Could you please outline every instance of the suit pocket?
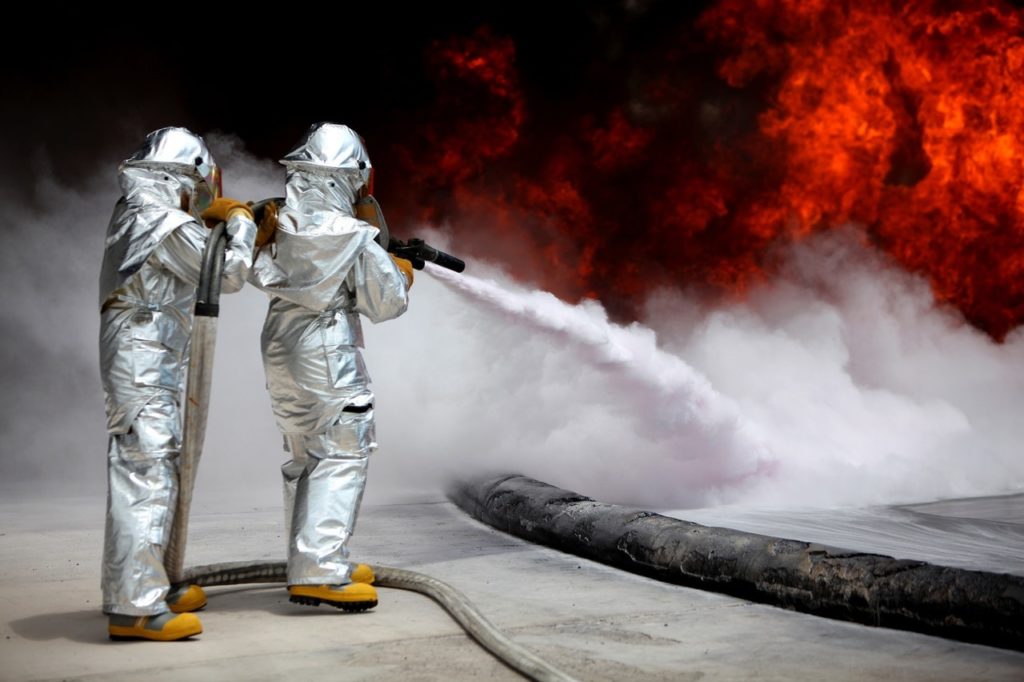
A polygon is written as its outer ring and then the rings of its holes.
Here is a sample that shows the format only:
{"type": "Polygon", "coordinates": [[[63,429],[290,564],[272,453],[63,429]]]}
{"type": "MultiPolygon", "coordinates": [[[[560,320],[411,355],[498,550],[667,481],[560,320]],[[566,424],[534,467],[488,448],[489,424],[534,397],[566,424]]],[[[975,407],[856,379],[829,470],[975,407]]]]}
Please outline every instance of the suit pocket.
{"type": "Polygon", "coordinates": [[[325,350],[328,372],[328,379],[331,387],[338,389],[361,387],[366,386],[369,382],[369,378],[362,355],[355,346],[342,346],[325,350]]]}
{"type": "Polygon", "coordinates": [[[342,412],[338,422],[326,430],[327,439],[337,454],[353,454],[361,456],[367,455],[377,448],[373,412],[372,408],[362,412],[342,412]]]}
{"type": "Polygon", "coordinates": [[[182,334],[174,320],[165,313],[159,311],[141,310],[132,315],[130,324],[131,330],[133,382],[137,386],[160,387],[178,390],[182,376],[182,361],[185,342],[182,334]]]}
{"type": "Polygon", "coordinates": [[[369,383],[369,377],[361,354],[357,346],[357,336],[344,314],[338,314],[321,321],[321,329],[323,348],[327,369],[327,380],[331,387],[341,389],[348,387],[364,386],[369,383]]]}

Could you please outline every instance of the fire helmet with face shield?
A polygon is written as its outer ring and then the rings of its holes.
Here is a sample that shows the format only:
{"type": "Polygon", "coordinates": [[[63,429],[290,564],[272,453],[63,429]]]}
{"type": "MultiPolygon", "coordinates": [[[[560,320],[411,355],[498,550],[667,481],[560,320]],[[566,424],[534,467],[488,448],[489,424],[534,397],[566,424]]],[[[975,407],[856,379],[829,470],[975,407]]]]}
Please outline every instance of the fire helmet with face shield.
{"type": "Polygon", "coordinates": [[[327,173],[349,177],[355,191],[361,191],[364,187],[366,192],[372,194],[373,168],[364,143],[361,137],[347,125],[323,122],[312,125],[304,139],[280,161],[285,166],[312,171],[318,173],[327,173]]]}
{"type": "Polygon", "coordinates": [[[173,171],[189,176],[195,180],[194,194],[191,199],[195,213],[200,213],[222,195],[221,174],[202,137],[182,127],[166,127],[149,133],[136,153],[122,163],[122,167],[131,166],[173,171]]]}

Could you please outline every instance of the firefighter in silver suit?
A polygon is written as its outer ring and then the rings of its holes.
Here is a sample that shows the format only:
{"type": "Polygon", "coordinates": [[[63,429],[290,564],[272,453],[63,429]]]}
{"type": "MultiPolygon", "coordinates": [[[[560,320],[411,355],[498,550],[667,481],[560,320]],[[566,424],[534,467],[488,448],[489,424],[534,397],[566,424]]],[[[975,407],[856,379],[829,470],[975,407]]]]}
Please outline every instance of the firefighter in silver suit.
{"type": "Polygon", "coordinates": [[[315,606],[322,602],[348,610],[363,610],[377,605],[372,570],[364,564],[349,564],[347,544],[353,531],[366,480],[369,454],[376,448],[373,410],[374,398],[360,349],[363,344],[360,314],[375,323],[400,316],[407,307],[407,292],[413,281],[410,261],[393,258],[375,240],[379,229],[355,217],[354,204],[370,191],[372,167],[361,138],[347,126],[327,123],[313,125],[301,144],[281,160],[287,171],[286,199],[271,243],[258,252],[249,280],[271,296],[262,336],[262,352],[272,406],[289,458],[282,467],[289,541],[287,578],[290,600],[315,606]]]}
{"type": "Polygon", "coordinates": [[[167,127],[149,134],[137,152],[119,167],[121,195],[108,227],[100,281],[100,369],[106,400],[108,446],[108,500],[102,573],[103,609],[109,615],[108,632],[112,638],[177,640],[203,631],[194,611],[207,602],[199,586],[186,586],[171,594],[163,559],[176,501],[181,430],[182,389],[187,370],[194,301],[208,231],[203,222],[226,221],[229,240],[221,289],[228,292],[240,290],[249,272],[257,229],[248,206],[220,196],[219,171],[202,138],[183,128],[167,127]]]}

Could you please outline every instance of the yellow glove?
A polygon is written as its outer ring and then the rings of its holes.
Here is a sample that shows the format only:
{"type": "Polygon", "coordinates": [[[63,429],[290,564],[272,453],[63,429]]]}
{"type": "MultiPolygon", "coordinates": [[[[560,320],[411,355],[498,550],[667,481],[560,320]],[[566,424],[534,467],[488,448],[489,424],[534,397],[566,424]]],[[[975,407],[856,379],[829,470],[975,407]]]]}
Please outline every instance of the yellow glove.
{"type": "Polygon", "coordinates": [[[268,201],[264,209],[258,228],[255,244],[257,248],[261,247],[273,240],[278,223],[278,211],[277,204],[273,201],[268,201]]]}
{"type": "Polygon", "coordinates": [[[403,258],[397,257],[390,253],[389,255],[406,278],[407,284],[407,289],[411,288],[414,279],[412,263],[408,260],[403,258]]]}
{"type": "Polygon", "coordinates": [[[250,219],[254,218],[251,210],[245,203],[226,197],[219,197],[200,215],[209,226],[210,223],[215,224],[226,220],[240,211],[250,219]]]}

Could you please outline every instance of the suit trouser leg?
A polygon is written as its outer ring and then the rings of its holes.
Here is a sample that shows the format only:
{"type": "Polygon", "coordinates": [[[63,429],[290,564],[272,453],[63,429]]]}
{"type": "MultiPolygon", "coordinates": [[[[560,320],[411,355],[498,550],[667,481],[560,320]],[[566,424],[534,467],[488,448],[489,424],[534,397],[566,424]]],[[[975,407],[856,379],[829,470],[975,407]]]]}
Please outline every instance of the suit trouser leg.
{"type": "Polygon", "coordinates": [[[102,580],[104,612],[127,615],[154,615],[167,611],[166,598],[170,586],[163,562],[165,545],[169,538],[178,491],[178,457],[180,450],[180,418],[177,404],[170,395],[154,398],[141,409],[128,433],[110,435],[108,451],[108,494],[102,580]]]}

